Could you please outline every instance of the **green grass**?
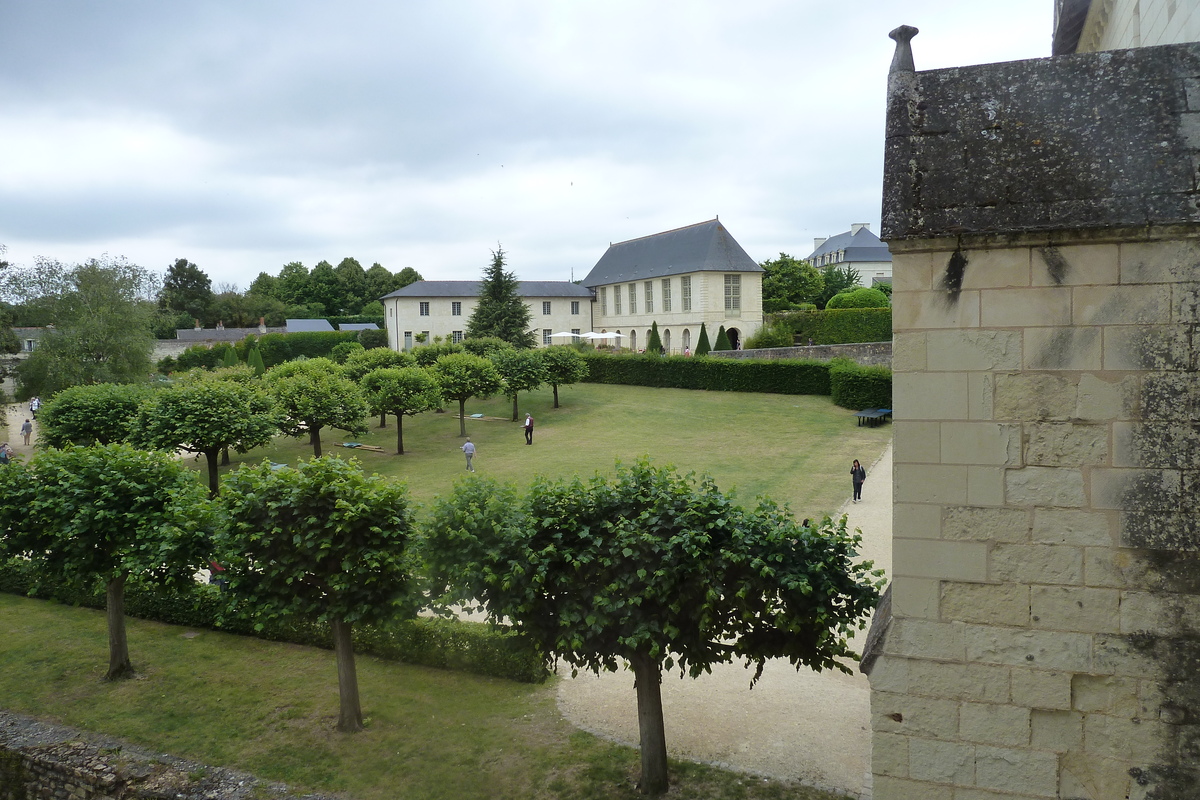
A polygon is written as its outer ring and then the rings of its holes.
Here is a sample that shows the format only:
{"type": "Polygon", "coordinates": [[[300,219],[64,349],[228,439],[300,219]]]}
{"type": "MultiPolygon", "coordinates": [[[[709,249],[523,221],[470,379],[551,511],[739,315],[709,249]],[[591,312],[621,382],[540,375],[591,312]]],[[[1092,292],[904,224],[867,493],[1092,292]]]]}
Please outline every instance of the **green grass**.
{"type": "MultiPolygon", "coordinates": [[[[214,765],[234,767],[305,790],[345,792],[358,800],[509,798],[582,798],[604,800],[636,797],[637,753],[573,729],[556,711],[553,683],[539,687],[358,657],[357,661],[367,729],[353,736],[335,732],[338,704],[335,662],[331,652],[129,619],[129,638],[137,679],[113,683],[103,681],[106,636],[104,613],[0,594],[0,692],[5,708],[116,736],[140,745],[214,765]]],[[[672,796],[689,798],[831,800],[834,795],[791,784],[764,780],[703,765],[672,762],[672,796]]]]}
{"type": "MultiPolygon", "coordinates": [[[[478,473],[524,486],[536,475],[560,477],[612,474],[617,458],[627,462],[647,454],[657,463],[711,475],[723,490],[735,489],[744,505],[762,493],[789,505],[799,518],[832,514],[850,497],[849,463],[856,458],[869,467],[883,451],[891,435],[891,426],[857,427],[853,412],[833,406],[828,397],[720,392],[581,384],[560,389],[561,408],[555,410],[549,388],[520,396],[520,417],[532,412],[536,423],[533,446],[525,446],[521,424],[510,422],[512,402],[502,397],[467,402],[467,415],[479,413],[505,421],[467,419],[467,430],[478,450],[475,463],[478,473]]],[[[465,471],[455,403],[443,414],[427,413],[404,419],[405,456],[395,456],[395,417],[389,417],[387,429],[379,429],[375,417],[366,436],[352,437],[334,429],[321,432],[325,453],[356,454],[366,470],[406,481],[415,500],[424,503],[448,492],[465,471]],[[347,440],[385,447],[386,453],[348,450],[334,445],[347,440]]],[[[278,439],[273,446],[234,456],[231,467],[265,458],[290,464],[313,453],[306,439],[278,439]]],[[[188,460],[200,470],[203,463],[188,460]]]]}

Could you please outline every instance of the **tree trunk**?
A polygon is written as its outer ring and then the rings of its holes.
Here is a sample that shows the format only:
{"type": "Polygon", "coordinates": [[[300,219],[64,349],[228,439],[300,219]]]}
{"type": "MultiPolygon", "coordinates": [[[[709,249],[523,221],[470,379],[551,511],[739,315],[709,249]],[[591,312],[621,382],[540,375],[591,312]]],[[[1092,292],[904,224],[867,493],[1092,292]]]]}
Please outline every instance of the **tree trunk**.
{"type": "Polygon", "coordinates": [[[127,574],[123,574],[108,583],[106,589],[106,610],[109,639],[110,660],[106,680],[117,680],[133,677],[134,671],[129,657],[124,614],[124,590],[127,574]]]}
{"type": "Polygon", "coordinates": [[[558,384],[553,384],[553,395],[554,399],[553,408],[559,408],[558,384]]]}
{"type": "Polygon", "coordinates": [[[518,397],[515,393],[512,397],[513,402],[512,411],[512,421],[514,422],[518,421],[518,397]]]}
{"type": "Polygon", "coordinates": [[[354,732],[363,730],[363,724],[352,639],[352,623],[336,619],[331,621],[338,674],[340,709],[338,729],[344,732],[354,732]]]}
{"type": "Polygon", "coordinates": [[[210,497],[216,497],[219,492],[219,473],[217,459],[217,450],[208,450],[204,452],[208,468],[208,482],[210,497]]]}
{"type": "Polygon", "coordinates": [[[460,428],[460,437],[466,437],[465,420],[465,398],[463,398],[458,400],[459,406],[460,428]]]}
{"type": "Polygon", "coordinates": [[[402,424],[403,414],[397,414],[397,454],[403,455],[404,451],[403,446],[403,435],[402,424]]]}
{"type": "Polygon", "coordinates": [[[311,428],[310,441],[314,449],[314,456],[319,458],[322,454],[320,431],[320,426],[314,426],[311,428]]]}
{"type": "Polygon", "coordinates": [[[229,451],[229,447],[224,447],[221,451],[221,465],[225,466],[231,463],[229,451]]]}
{"type": "Polygon", "coordinates": [[[378,428],[386,428],[386,416],[387,416],[386,412],[381,412],[380,417],[380,422],[378,428]]]}
{"type": "Polygon", "coordinates": [[[660,664],[647,655],[639,653],[629,658],[635,675],[635,686],[637,695],[641,758],[641,775],[640,788],[643,794],[655,795],[665,793],[668,787],[667,756],[660,687],[660,664]]]}

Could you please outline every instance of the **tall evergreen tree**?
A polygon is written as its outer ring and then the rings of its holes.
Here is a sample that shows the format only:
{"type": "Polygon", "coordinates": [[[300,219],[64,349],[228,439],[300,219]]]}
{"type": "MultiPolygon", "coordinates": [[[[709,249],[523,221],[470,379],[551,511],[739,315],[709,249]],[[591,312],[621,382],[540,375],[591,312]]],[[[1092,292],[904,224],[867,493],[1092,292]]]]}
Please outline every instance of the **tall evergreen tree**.
{"type": "Polygon", "coordinates": [[[730,341],[724,325],[720,325],[718,332],[713,348],[714,351],[730,350],[732,349],[730,341]]]}
{"type": "Polygon", "coordinates": [[[467,337],[494,336],[510,343],[519,348],[532,348],[537,341],[530,330],[531,322],[531,312],[519,293],[519,283],[514,274],[505,271],[505,252],[499,247],[493,254],[492,263],[485,271],[480,286],[479,301],[468,322],[467,337]]]}
{"type": "Polygon", "coordinates": [[[695,356],[703,356],[708,354],[712,349],[704,323],[702,323],[698,337],[695,352],[695,356]]]}
{"type": "Polygon", "coordinates": [[[650,354],[659,355],[663,354],[664,349],[657,326],[657,322],[653,320],[645,351],[645,353],[650,354]]]}

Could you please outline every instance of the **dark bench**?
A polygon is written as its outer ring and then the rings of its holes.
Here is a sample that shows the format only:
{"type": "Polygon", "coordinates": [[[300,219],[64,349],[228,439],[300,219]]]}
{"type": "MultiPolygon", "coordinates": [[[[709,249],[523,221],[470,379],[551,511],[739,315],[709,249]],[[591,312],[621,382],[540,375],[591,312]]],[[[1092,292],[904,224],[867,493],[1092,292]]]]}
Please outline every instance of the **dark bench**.
{"type": "Polygon", "coordinates": [[[890,417],[892,413],[892,409],[864,409],[855,413],[859,426],[868,425],[866,426],[874,427],[879,425],[890,417]]]}

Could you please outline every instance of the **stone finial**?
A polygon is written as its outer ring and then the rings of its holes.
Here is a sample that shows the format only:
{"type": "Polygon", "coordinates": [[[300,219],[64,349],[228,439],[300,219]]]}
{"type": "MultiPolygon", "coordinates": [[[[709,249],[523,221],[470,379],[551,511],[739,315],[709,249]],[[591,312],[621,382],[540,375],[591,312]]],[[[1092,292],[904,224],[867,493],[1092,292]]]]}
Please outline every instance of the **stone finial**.
{"type": "Polygon", "coordinates": [[[910,43],[911,39],[919,33],[919,29],[911,26],[901,25],[890,32],[888,36],[896,42],[896,48],[890,68],[890,74],[901,72],[915,72],[915,68],[910,43]]]}

